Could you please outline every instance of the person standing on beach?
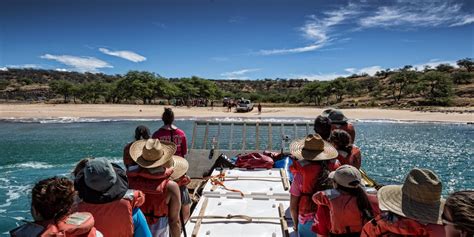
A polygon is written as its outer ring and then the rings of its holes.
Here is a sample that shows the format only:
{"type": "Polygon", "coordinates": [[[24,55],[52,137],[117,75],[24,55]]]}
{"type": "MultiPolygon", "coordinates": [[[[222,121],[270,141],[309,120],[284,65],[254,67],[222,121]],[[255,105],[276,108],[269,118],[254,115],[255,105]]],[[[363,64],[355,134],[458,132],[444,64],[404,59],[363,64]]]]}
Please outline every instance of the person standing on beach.
{"type": "MultiPolygon", "coordinates": [[[[162,116],[162,120],[164,124],[161,128],[156,131],[152,136],[153,139],[159,139],[160,141],[173,142],[176,146],[176,152],[173,154],[184,158],[187,153],[187,142],[185,133],[180,129],[173,124],[174,120],[174,114],[171,108],[166,108],[162,116]]],[[[183,220],[187,220],[190,215],[190,209],[192,201],[190,197],[189,191],[186,185],[179,186],[181,194],[181,214],[183,220]]]]}
{"type": "Polygon", "coordinates": [[[261,114],[262,108],[261,103],[259,103],[257,107],[258,109],[258,114],[261,114]]]}

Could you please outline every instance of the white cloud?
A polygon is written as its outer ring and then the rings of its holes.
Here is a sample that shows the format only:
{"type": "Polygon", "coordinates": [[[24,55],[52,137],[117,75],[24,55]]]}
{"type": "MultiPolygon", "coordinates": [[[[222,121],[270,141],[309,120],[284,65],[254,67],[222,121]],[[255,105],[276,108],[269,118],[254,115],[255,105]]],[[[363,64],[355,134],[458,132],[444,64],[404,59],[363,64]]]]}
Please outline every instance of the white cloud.
{"type": "Polygon", "coordinates": [[[8,71],[8,68],[6,67],[0,67],[0,71],[8,71]]]}
{"type": "Polygon", "coordinates": [[[346,68],[344,71],[347,73],[329,73],[321,74],[323,73],[315,74],[294,74],[290,76],[290,78],[316,80],[324,81],[331,80],[335,79],[339,77],[347,77],[353,74],[362,74],[366,73],[372,76],[378,71],[380,71],[384,69],[380,66],[369,66],[371,67],[366,67],[358,69],[356,68],[346,68]]]}
{"type": "Polygon", "coordinates": [[[146,60],[146,57],[143,56],[131,51],[125,51],[127,50],[121,51],[112,51],[108,49],[104,48],[99,48],[99,51],[105,54],[118,57],[134,62],[141,62],[146,60]]]}
{"type": "Polygon", "coordinates": [[[363,28],[400,26],[411,27],[425,27],[448,26],[458,26],[468,24],[474,22],[474,15],[463,13],[461,4],[450,4],[437,1],[430,2],[424,1],[414,2],[409,3],[405,2],[397,5],[389,6],[379,6],[374,15],[366,16],[359,20],[359,25],[363,28]]]}
{"type": "Polygon", "coordinates": [[[321,74],[294,74],[289,76],[289,78],[300,79],[317,80],[321,81],[325,81],[332,80],[339,77],[344,77],[349,76],[349,74],[345,74],[333,73],[321,74]]]}
{"type": "Polygon", "coordinates": [[[418,70],[422,70],[427,66],[431,67],[429,68],[434,68],[439,65],[442,64],[446,64],[450,65],[454,67],[458,67],[456,61],[447,60],[431,59],[433,60],[429,60],[429,62],[417,64],[413,65],[413,68],[415,68],[418,70]]]}
{"type": "Polygon", "coordinates": [[[351,74],[359,74],[357,75],[363,74],[367,74],[371,76],[376,75],[374,74],[378,71],[385,70],[380,66],[371,66],[369,67],[365,67],[360,69],[352,68],[346,68],[345,71],[351,74]]]}
{"type": "Polygon", "coordinates": [[[256,54],[263,55],[269,55],[286,54],[307,52],[316,50],[325,46],[335,38],[331,35],[334,31],[334,27],[341,24],[348,19],[353,17],[359,13],[358,5],[353,4],[349,4],[345,7],[342,7],[337,10],[324,12],[325,17],[319,18],[314,15],[309,16],[310,19],[299,29],[304,37],[313,42],[307,46],[294,48],[284,49],[279,49],[261,50],[256,54]]]}
{"type": "Polygon", "coordinates": [[[102,60],[92,57],[83,57],[67,55],[56,55],[46,54],[41,56],[41,58],[50,60],[54,60],[61,63],[71,67],[73,68],[71,70],[82,72],[96,72],[99,70],[97,69],[106,68],[114,68],[110,64],[102,60]]]}
{"type": "Polygon", "coordinates": [[[55,71],[64,72],[69,72],[69,70],[67,69],[61,68],[58,68],[54,69],[55,71]]]}
{"type": "Polygon", "coordinates": [[[35,64],[23,64],[19,65],[6,65],[7,68],[42,68],[39,65],[35,64]]]}
{"type": "Polygon", "coordinates": [[[252,72],[258,71],[261,69],[257,68],[252,68],[254,69],[243,69],[235,71],[221,73],[221,77],[222,76],[228,79],[249,79],[245,74],[252,72]]]}

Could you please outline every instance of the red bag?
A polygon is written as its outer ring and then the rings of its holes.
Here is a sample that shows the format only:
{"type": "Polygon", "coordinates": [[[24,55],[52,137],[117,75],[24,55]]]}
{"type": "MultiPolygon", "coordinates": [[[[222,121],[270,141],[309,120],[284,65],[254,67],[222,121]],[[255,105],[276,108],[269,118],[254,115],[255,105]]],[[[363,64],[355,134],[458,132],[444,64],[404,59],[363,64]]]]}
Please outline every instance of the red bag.
{"type": "Polygon", "coordinates": [[[264,168],[269,169],[273,167],[274,162],[272,158],[268,156],[258,153],[250,153],[248,154],[243,155],[239,155],[238,154],[236,164],[235,162],[236,167],[243,168],[264,168]]]}

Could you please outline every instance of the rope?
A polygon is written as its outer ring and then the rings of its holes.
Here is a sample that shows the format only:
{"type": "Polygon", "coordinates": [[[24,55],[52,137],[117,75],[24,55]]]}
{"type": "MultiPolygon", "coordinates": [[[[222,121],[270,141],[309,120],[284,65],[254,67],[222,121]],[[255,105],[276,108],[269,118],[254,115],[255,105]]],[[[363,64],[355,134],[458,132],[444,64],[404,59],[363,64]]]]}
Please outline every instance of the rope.
{"type": "Polygon", "coordinates": [[[244,197],[244,193],[241,191],[236,189],[232,189],[225,186],[223,180],[224,182],[225,177],[225,173],[223,172],[220,173],[220,174],[213,176],[209,177],[209,179],[212,185],[219,186],[220,186],[226,190],[229,191],[233,192],[237,192],[240,193],[241,196],[244,197]]]}
{"type": "Polygon", "coordinates": [[[278,220],[287,219],[284,217],[253,217],[245,215],[235,215],[229,214],[226,216],[211,215],[201,216],[196,216],[190,217],[190,220],[207,219],[241,219],[250,222],[258,220],[278,220]]]}

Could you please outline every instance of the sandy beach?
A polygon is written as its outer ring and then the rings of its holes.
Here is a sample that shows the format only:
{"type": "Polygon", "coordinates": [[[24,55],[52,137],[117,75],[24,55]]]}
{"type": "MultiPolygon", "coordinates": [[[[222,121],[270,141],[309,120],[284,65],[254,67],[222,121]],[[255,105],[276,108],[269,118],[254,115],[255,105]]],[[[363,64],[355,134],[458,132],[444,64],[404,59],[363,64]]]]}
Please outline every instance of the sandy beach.
{"type": "MultiPolygon", "coordinates": [[[[164,106],[152,105],[95,104],[0,104],[0,119],[56,118],[64,117],[85,118],[155,118],[159,119],[163,110],[164,106]]],[[[221,107],[208,108],[204,107],[174,107],[173,109],[177,118],[191,118],[224,117],[259,118],[314,118],[322,112],[322,109],[309,107],[275,107],[263,108],[262,112],[260,116],[255,108],[252,112],[245,113],[227,112],[225,108],[221,107]]],[[[417,111],[386,109],[343,109],[344,114],[351,119],[378,120],[422,121],[471,123],[474,122],[474,114],[468,113],[421,112],[417,111]]]]}

